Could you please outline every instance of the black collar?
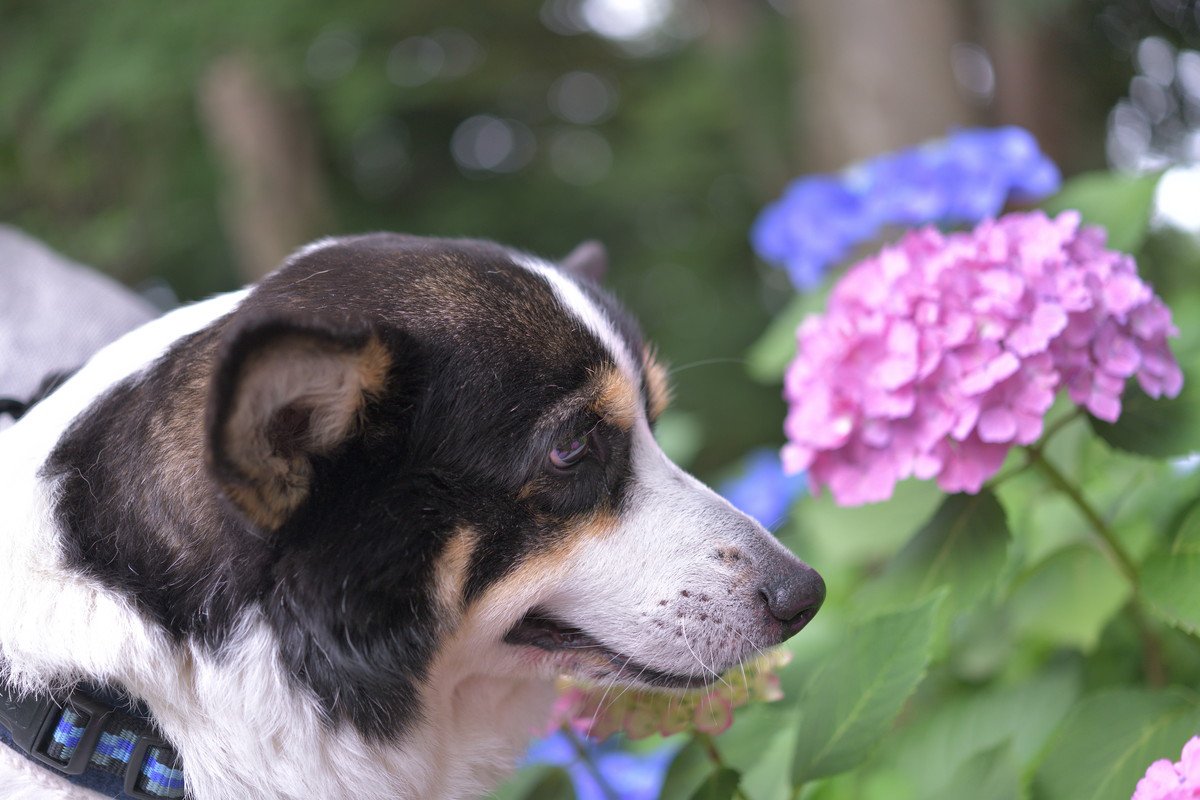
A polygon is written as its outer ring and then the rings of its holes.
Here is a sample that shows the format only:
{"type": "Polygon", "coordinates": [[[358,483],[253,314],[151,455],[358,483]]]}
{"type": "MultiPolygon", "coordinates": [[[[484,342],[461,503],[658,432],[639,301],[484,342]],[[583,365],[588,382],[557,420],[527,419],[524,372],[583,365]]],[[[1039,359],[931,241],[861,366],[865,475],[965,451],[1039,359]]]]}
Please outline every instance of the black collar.
{"type": "Polygon", "coordinates": [[[0,680],[0,741],[72,783],[120,800],[156,800],[183,798],[185,794],[182,766],[174,750],[158,733],[147,709],[122,696],[97,687],[79,686],[61,699],[43,696],[29,697],[20,695],[0,680]]]}

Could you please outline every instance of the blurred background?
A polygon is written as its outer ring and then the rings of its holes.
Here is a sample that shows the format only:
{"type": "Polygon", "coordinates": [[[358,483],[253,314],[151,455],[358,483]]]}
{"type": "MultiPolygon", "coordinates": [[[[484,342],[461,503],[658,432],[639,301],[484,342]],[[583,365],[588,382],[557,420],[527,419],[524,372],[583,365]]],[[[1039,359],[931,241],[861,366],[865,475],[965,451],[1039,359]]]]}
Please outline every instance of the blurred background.
{"type": "Polygon", "coordinates": [[[742,355],[793,293],[784,274],[755,261],[746,236],[757,211],[799,173],[839,168],[861,158],[940,135],[956,125],[1015,123],[1029,128],[1067,175],[1108,165],[1137,172],[1200,159],[1200,51],[1200,7],[1182,0],[506,0],[483,4],[420,0],[203,2],[0,0],[0,218],[138,289],[168,287],[181,301],[236,287],[268,272],[293,248],[320,235],[381,229],[436,235],[489,237],[554,258],[588,237],[605,241],[612,256],[610,286],[630,305],[674,367],[678,403],[664,425],[679,457],[712,478],[753,445],[778,445],[784,408],[776,386],[747,378],[742,355]]]}

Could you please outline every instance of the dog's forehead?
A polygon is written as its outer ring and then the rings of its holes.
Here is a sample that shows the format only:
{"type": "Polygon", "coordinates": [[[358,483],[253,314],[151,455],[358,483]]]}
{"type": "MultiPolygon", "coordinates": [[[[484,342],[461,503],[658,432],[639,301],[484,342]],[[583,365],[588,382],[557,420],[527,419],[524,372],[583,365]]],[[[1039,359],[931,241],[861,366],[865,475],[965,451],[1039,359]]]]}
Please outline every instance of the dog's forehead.
{"type": "Polygon", "coordinates": [[[371,235],[324,240],[304,248],[262,284],[253,304],[301,306],[361,315],[380,326],[399,329],[421,341],[458,350],[462,357],[480,360],[501,355],[551,363],[611,362],[632,378],[640,375],[641,334],[630,318],[611,297],[592,285],[580,284],[551,263],[488,241],[432,239],[390,234],[371,235]]]}

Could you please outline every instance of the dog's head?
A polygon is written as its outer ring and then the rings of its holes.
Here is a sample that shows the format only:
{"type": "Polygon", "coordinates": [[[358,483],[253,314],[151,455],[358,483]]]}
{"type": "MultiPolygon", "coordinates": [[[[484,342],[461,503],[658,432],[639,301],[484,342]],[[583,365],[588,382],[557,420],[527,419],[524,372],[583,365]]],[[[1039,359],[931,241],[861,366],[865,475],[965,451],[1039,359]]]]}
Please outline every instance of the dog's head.
{"type": "Polygon", "coordinates": [[[793,635],[808,623],[825,598],[823,580],[756,523],[671,462],[655,441],[652,427],[668,402],[667,375],[633,322],[593,280],[603,253],[588,247],[556,266],[486,242],[421,239],[382,234],[325,242],[300,253],[256,288],[210,337],[193,343],[213,364],[205,381],[184,381],[208,402],[201,449],[223,522],[219,535],[174,554],[165,569],[196,571],[162,582],[201,590],[171,600],[171,610],[192,609],[172,623],[189,635],[246,606],[260,606],[282,644],[285,664],[323,699],[330,714],[369,732],[392,729],[420,707],[422,693],[444,668],[513,676],[570,674],[634,685],[685,687],[706,683],[734,664],[793,635]]]}

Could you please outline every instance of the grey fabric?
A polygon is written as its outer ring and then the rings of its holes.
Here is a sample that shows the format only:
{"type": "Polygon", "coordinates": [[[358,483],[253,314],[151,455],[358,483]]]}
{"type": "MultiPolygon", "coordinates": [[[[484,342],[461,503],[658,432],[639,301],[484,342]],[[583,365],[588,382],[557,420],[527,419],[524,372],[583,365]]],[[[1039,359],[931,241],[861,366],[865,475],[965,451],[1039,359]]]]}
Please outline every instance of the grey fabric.
{"type": "MultiPolygon", "coordinates": [[[[48,373],[74,369],[99,349],[126,332],[159,315],[151,304],[120,284],[88,268],[68,260],[39,241],[10,226],[0,225],[0,395],[25,400],[34,392],[48,373]]],[[[6,418],[0,418],[0,428],[12,423],[6,418]]]]}

